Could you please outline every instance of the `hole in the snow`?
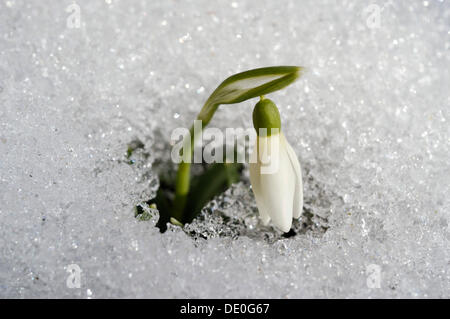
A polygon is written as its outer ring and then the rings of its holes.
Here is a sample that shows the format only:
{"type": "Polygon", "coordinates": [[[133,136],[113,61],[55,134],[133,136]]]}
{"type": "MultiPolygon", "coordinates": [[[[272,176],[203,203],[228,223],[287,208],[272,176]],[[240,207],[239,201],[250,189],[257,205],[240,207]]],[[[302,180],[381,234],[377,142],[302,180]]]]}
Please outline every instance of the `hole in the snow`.
{"type": "MultiPolygon", "coordinates": [[[[287,233],[283,233],[270,226],[263,226],[259,219],[255,201],[248,178],[247,168],[242,167],[238,174],[240,182],[224,186],[217,195],[212,198],[199,209],[199,214],[186,221],[183,231],[193,239],[208,239],[218,237],[227,237],[236,238],[241,236],[273,242],[283,239],[290,239],[309,233],[319,236],[326,232],[328,228],[328,219],[331,209],[331,202],[340,199],[337,197],[329,199],[330,193],[325,191],[325,186],[315,179],[306,165],[304,169],[304,207],[302,215],[298,220],[294,220],[291,230],[287,233]]],[[[158,211],[160,217],[155,225],[164,233],[171,218],[163,211],[169,209],[168,203],[173,197],[174,189],[170,180],[174,178],[175,165],[165,159],[154,159],[153,168],[158,174],[160,178],[157,200],[152,199],[136,207],[135,216],[139,221],[147,221],[156,217],[152,212],[158,211]]],[[[208,170],[208,166],[204,163],[193,165],[192,169],[194,178],[208,170]]],[[[145,147],[141,141],[134,141],[130,144],[135,150],[145,147]]],[[[129,147],[127,153],[127,159],[132,158],[133,148],[129,147]]],[[[170,153],[170,146],[166,144],[162,153],[170,153]]]]}
{"type": "Polygon", "coordinates": [[[282,236],[285,238],[289,238],[297,235],[297,233],[291,228],[289,231],[289,232],[283,234],[282,236]]]}

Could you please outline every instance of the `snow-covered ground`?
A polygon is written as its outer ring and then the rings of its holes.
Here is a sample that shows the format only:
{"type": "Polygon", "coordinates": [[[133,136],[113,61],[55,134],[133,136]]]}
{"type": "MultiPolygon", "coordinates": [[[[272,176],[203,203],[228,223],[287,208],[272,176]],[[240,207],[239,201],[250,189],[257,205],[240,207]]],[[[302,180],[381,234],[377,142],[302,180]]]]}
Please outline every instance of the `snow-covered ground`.
{"type": "MultiPolygon", "coordinates": [[[[156,1],[104,0],[50,1],[0,0],[0,297],[277,297],[450,297],[450,71],[449,37],[450,5],[447,1],[254,1],[166,0],[156,1]],[[154,196],[159,183],[152,164],[169,156],[166,145],[174,128],[189,125],[207,97],[223,78],[243,70],[270,65],[304,65],[309,72],[286,90],[269,95],[280,107],[284,132],[302,162],[307,227],[289,239],[259,225],[253,196],[246,179],[209,205],[203,221],[190,225],[191,235],[174,226],[162,235],[154,225],[156,216],[148,222],[134,219],[134,206],[154,196]],[[125,158],[128,143],[139,138],[145,146],[134,155],[132,166],[125,158]],[[81,270],[79,289],[75,278],[77,270],[81,270]]],[[[210,125],[218,127],[251,127],[252,100],[237,106],[222,106],[210,125]]]]}

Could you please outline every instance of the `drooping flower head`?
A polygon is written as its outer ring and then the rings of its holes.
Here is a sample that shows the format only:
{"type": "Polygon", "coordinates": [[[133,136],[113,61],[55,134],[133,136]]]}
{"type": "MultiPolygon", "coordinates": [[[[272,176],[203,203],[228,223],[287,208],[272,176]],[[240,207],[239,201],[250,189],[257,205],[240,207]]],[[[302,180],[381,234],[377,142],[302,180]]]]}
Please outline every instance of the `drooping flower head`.
{"type": "Polygon", "coordinates": [[[253,123],[257,133],[258,137],[250,159],[250,178],[257,205],[263,224],[267,225],[271,220],[274,226],[287,233],[290,229],[292,224],[292,218],[299,218],[301,214],[303,206],[303,190],[300,164],[294,151],[287,141],[284,135],[281,131],[281,124],[279,112],[277,106],[269,99],[262,98],[255,106],[253,113],[253,123]]]}

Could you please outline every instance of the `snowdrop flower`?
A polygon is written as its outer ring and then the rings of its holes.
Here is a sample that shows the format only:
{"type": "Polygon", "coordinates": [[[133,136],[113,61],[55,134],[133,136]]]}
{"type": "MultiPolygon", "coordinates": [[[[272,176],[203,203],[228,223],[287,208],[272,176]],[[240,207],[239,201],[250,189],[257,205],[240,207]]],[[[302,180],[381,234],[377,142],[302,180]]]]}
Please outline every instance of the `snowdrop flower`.
{"type": "Polygon", "coordinates": [[[260,216],[264,225],[267,225],[270,221],[278,228],[284,232],[288,232],[292,224],[292,218],[299,218],[302,212],[303,204],[303,195],[301,169],[299,162],[295,153],[280,130],[281,126],[280,117],[277,107],[271,100],[262,98],[256,105],[253,112],[253,123],[258,135],[257,140],[250,159],[250,178],[260,216]]]}
{"type": "MultiPolygon", "coordinates": [[[[175,181],[175,198],[165,196],[164,192],[159,192],[154,202],[166,203],[158,208],[165,220],[170,220],[173,224],[182,225],[189,222],[199,214],[203,206],[221,192],[224,185],[228,186],[239,178],[239,163],[227,163],[225,169],[226,173],[210,179],[207,174],[215,174],[209,170],[202,175],[202,182],[197,184],[195,188],[191,188],[190,166],[194,155],[194,146],[200,133],[209,123],[220,106],[235,104],[280,90],[291,84],[302,75],[304,68],[299,66],[274,66],[254,69],[235,74],[224,80],[212,93],[207,99],[197,116],[195,121],[201,121],[200,129],[196,130],[194,125],[190,128],[189,133],[185,135],[180,145],[182,149],[182,158],[179,162],[180,148],[172,150],[172,159],[179,164],[175,181]],[[165,207],[165,213],[162,212],[161,207],[165,207]]],[[[300,167],[293,151],[278,130],[277,134],[260,134],[260,140],[276,141],[274,149],[259,147],[264,150],[276,153],[275,149],[281,144],[280,155],[281,172],[271,175],[263,175],[273,166],[266,167],[260,163],[258,167],[264,166],[261,171],[252,166],[253,174],[252,180],[260,212],[266,224],[270,219],[280,228],[289,230],[293,216],[298,218],[302,209],[300,167]],[[276,189],[279,182],[289,190],[277,206],[272,198],[272,192],[267,192],[268,187],[273,184],[276,189]],[[275,176],[283,176],[287,178],[285,182],[277,181],[275,176]],[[287,166],[286,155],[291,157],[291,164],[287,166]],[[291,207],[287,213],[289,204],[291,207]]],[[[254,115],[259,122],[261,128],[271,128],[280,127],[278,110],[270,100],[263,100],[255,110],[254,115]],[[264,109],[270,116],[264,117],[264,109]],[[272,110],[267,105],[269,104],[273,105],[272,110]]],[[[270,164],[278,164],[276,160],[269,160],[270,164]]],[[[220,166],[210,167],[220,170],[225,168],[220,166]]]]}

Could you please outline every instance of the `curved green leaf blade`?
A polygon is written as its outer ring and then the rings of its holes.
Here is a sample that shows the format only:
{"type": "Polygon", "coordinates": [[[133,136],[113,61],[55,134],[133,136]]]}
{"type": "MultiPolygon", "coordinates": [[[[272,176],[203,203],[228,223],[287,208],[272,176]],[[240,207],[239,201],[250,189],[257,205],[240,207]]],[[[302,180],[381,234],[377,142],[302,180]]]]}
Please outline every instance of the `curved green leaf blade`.
{"type": "Polygon", "coordinates": [[[210,104],[214,105],[239,103],[248,99],[271,93],[281,89],[291,84],[302,74],[303,68],[296,66],[275,66],[255,69],[236,74],[228,78],[221,83],[212,94],[208,100],[210,104]]]}

